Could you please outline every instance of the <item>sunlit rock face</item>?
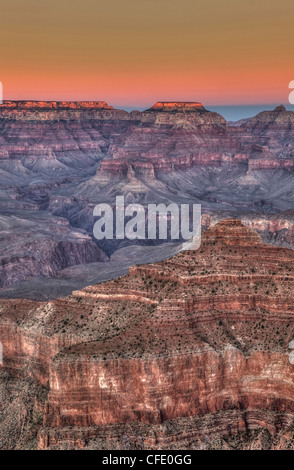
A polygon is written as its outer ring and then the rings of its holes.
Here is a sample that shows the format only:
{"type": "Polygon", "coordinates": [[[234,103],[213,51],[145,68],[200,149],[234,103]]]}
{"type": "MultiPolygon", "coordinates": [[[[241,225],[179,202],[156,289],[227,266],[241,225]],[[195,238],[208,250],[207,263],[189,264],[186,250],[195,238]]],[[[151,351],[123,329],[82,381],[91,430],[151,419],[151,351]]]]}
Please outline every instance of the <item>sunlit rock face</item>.
{"type": "Polygon", "coordinates": [[[186,112],[205,111],[203,104],[198,102],[157,102],[157,103],[153,105],[150,109],[150,110],[160,112],[186,112]]]}
{"type": "Polygon", "coordinates": [[[105,101],[81,101],[77,102],[59,101],[14,101],[6,100],[0,105],[0,109],[11,109],[15,110],[26,109],[90,109],[88,108],[97,109],[114,109],[113,107],[108,105],[105,101]]]}
{"type": "Polygon", "coordinates": [[[254,231],[237,220],[228,219],[210,227],[203,236],[201,248],[196,251],[185,251],[165,261],[131,268],[129,274],[117,280],[75,291],[71,296],[47,303],[19,300],[0,301],[0,336],[3,340],[4,368],[12,377],[26,377],[49,390],[43,410],[43,424],[38,426],[38,447],[43,448],[153,448],[235,448],[291,448],[294,429],[294,370],[289,358],[289,347],[294,335],[293,279],[294,251],[264,244],[254,231]]]}

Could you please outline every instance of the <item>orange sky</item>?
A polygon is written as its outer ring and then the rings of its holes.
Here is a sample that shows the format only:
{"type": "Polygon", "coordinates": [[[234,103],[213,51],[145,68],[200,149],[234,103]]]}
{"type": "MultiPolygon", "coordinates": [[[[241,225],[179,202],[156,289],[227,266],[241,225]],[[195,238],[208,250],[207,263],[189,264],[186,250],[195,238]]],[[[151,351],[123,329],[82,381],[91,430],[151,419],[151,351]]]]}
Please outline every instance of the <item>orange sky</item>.
{"type": "Polygon", "coordinates": [[[288,84],[294,78],[293,55],[293,38],[294,4],[292,0],[0,0],[0,79],[4,87],[4,99],[49,99],[104,100],[114,105],[147,106],[158,100],[196,100],[208,104],[286,103],[289,95],[288,84]]]}

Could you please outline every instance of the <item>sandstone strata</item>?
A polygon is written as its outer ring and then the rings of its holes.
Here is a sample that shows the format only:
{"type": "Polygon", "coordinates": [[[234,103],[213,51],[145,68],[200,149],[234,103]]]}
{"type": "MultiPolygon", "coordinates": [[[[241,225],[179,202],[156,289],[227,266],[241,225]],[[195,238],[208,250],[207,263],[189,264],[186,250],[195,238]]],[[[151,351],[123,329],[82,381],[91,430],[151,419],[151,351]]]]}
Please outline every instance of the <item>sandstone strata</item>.
{"type": "Polygon", "coordinates": [[[4,366],[9,373],[17,377],[27,376],[50,389],[44,411],[44,421],[38,436],[39,448],[208,448],[233,448],[237,441],[240,448],[284,448],[292,446],[294,411],[294,369],[289,360],[289,344],[294,334],[293,265],[294,251],[263,244],[256,233],[236,220],[227,220],[210,228],[203,237],[201,248],[194,252],[186,251],[164,262],[131,268],[129,276],[74,292],[72,296],[47,303],[40,303],[16,300],[1,301],[0,336],[6,352],[4,366]]]}

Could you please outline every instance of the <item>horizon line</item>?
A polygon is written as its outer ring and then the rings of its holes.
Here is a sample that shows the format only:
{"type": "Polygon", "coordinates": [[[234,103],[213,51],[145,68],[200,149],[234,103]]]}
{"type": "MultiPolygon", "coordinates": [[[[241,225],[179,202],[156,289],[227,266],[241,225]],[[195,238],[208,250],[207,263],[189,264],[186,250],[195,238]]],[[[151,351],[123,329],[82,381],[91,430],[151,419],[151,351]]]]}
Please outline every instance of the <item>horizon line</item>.
{"type": "Polygon", "coordinates": [[[27,98],[23,99],[13,98],[6,98],[1,101],[6,102],[38,102],[53,103],[51,102],[77,103],[81,102],[86,103],[105,103],[110,106],[118,106],[122,108],[126,107],[130,109],[133,105],[136,108],[144,108],[149,106],[151,107],[157,103],[177,103],[202,104],[203,106],[224,107],[222,106],[234,107],[265,106],[275,106],[279,105],[290,106],[292,105],[288,102],[281,102],[275,101],[271,102],[245,103],[226,103],[228,102],[213,104],[214,103],[206,104],[202,101],[191,101],[176,99],[166,100],[168,99],[153,101],[151,105],[145,104],[119,104],[121,103],[112,104],[108,100],[102,99],[55,99],[27,98]]]}

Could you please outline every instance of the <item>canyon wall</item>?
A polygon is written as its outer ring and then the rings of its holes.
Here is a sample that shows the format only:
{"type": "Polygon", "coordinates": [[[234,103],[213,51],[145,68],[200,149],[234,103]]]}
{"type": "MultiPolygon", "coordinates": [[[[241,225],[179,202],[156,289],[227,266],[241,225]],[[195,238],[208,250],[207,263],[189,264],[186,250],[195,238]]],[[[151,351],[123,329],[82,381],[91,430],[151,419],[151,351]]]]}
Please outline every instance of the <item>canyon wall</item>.
{"type": "Polygon", "coordinates": [[[0,301],[0,336],[4,346],[4,368],[15,377],[27,376],[50,389],[43,411],[44,420],[38,434],[39,448],[168,448],[232,448],[236,438],[240,447],[275,448],[292,446],[294,415],[294,370],[289,358],[289,345],[294,336],[293,251],[263,244],[256,233],[236,220],[226,220],[208,229],[198,251],[185,251],[163,262],[133,267],[128,275],[119,279],[73,292],[72,296],[47,303],[39,303],[20,300],[0,301]]]}

